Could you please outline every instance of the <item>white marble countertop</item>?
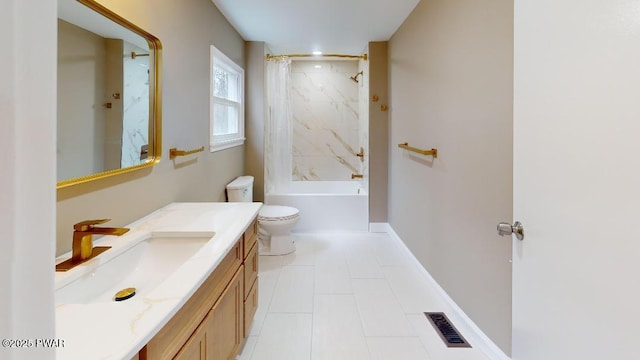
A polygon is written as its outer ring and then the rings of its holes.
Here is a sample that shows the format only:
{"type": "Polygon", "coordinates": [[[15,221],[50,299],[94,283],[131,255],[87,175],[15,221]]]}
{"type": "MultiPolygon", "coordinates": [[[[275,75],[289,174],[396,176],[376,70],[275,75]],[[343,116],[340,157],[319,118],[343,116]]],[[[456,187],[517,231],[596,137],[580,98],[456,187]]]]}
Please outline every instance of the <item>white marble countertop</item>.
{"type": "MultiPolygon", "coordinates": [[[[260,209],[262,203],[172,203],[126,226],[131,231],[121,236],[106,236],[94,241],[94,246],[112,246],[112,248],[93,259],[66,272],[55,272],[55,286],[57,290],[81,277],[91,276],[96,267],[116,257],[146,238],[154,231],[169,232],[215,232],[214,236],[180,267],[145,296],[136,296],[128,300],[91,303],[56,303],[56,338],[64,341],[64,346],[57,349],[57,359],[131,359],[171,318],[186,302],[218,265],[249,225],[260,209]]],[[[70,253],[59,257],[56,264],[70,257],[70,253]]]]}

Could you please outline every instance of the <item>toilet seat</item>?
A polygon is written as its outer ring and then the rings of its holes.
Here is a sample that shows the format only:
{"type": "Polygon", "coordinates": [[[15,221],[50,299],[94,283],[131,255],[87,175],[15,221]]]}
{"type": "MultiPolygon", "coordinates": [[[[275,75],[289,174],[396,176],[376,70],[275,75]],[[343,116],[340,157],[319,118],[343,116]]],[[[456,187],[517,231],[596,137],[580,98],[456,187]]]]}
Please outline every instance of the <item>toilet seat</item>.
{"type": "Polygon", "coordinates": [[[293,207],[286,206],[272,205],[263,205],[259,212],[258,221],[283,221],[297,219],[299,216],[299,210],[293,207]]]}

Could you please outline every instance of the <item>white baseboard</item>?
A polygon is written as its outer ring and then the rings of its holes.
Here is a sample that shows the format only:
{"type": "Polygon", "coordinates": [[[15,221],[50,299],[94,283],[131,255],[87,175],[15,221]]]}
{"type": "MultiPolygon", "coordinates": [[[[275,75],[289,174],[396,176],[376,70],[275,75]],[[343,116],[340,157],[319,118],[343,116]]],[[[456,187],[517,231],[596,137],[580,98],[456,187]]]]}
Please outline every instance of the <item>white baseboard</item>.
{"type": "Polygon", "coordinates": [[[388,233],[390,228],[389,224],[387,223],[370,223],[369,226],[369,232],[372,233],[388,233]]]}
{"type": "Polygon", "coordinates": [[[375,232],[371,230],[374,226],[378,230],[385,228],[390,237],[396,241],[403,250],[414,263],[433,288],[445,301],[450,311],[446,314],[456,325],[456,326],[464,335],[467,340],[491,359],[500,360],[511,360],[511,358],[504,353],[463,311],[429,273],[388,223],[371,223],[370,228],[370,232],[375,232]]]}

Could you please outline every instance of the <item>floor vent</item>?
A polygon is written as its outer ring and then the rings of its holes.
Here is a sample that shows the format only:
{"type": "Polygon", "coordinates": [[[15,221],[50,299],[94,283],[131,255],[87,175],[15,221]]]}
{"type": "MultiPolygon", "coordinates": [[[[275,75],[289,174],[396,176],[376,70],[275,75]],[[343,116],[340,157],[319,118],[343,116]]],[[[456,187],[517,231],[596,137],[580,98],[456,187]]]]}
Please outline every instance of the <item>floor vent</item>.
{"type": "Polygon", "coordinates": [[[440,336],[444,342],[448,347],[458,347],[470,348],[471,346],[463,337],[451,323],[445,314],[441,312],[424,312],[427,318],[437,331],[440,336]]]}

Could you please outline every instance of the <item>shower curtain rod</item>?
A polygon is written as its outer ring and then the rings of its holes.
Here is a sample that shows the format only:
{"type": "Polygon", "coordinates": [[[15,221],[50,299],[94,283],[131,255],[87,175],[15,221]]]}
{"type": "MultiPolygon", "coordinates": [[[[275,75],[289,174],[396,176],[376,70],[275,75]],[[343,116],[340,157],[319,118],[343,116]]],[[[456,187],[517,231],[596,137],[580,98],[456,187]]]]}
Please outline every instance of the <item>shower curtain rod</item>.
{"type": "Polygon", "coordinates": [[[274,55],[266,54],[266,60],[269,61],[275,59],[291,58],[296,57],[336,57],[343,58],[360,59],[367,60],[368,58],[367,54],[359,55],[355,55],[333,54],[322,54],[318,55],[310,54],[294,54],[278,55],[274,55]]]}

